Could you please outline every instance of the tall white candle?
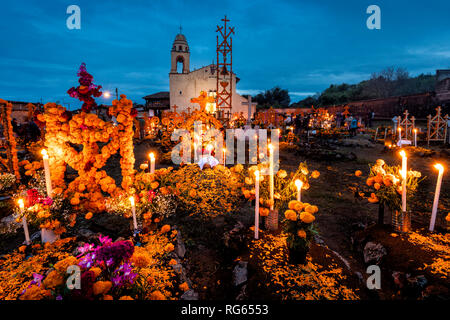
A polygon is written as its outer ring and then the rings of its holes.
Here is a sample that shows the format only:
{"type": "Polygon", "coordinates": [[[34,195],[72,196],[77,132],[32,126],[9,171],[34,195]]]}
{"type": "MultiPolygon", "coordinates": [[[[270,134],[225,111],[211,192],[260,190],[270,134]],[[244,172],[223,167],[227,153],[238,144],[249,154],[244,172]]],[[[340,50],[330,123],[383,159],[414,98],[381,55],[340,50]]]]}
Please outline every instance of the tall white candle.
{"type": "Polygon", "coordinates": [[[24,214],[24,204],[23,199],[19,199],[18,202],[20,210],[21,215],[23,216],[22,219],[23,229],[24,227],[25,239],[26,245],[29,245],[31,242],[29,234],[29,232],[25,215],[24,214]]]}
{"type": "Polygon", "coordinates": [[[414,131],[414,146],[417,147],[417,129],[416,128],[412,131],[414,131]]]}
{"type": "Polygon", "coordinates": [[[397,129],[399,134],[398,137],[399,141],[401,141],[401,127],[397,127],[399,128],[397,129]]]}
{"type": "Polygon", "coordinates": [[[255,229],[254,231],[255,239],[259,239],[259,181],[260,179],[258,170],[256,170],[255,173],[255,229]]]}
{"type": "Polygon", "coordinates": [[[297,201],[301,201],[301,189],[303,185],[303,182],[301,180],[297,179],[295,182],[295,184],[297,188],[297,201]]]}
{"type": "Polygon", "coordinates": [[[435,222],[436,218],[438,205],[442,180],[443,176],[444,168],[441,164],[437,164],[433,166],[439,171],[438,176],[437,182],[434,199],[432,210],[432,214],[431,217],[429,231],[434,231],[435,222]]]}
{"type": "Polygon", "coordinates": [[[222,149],[223,157],[223,164],[225,167],[226,163],[226,153],[227,149],[225,148],[222,149]]]}
{"type": "Polygon", "coordinates": [[[269,172],[270,178],[269,182],[270,190],[270,199],[271,201],[270,210],[273,210],[274,208],[274,154],[273,150],[274,148],[272,144],[269,144],[269,172]]]}
{"type": "Polygon", "coordinates": [[[136,214],[135,201],[134,196],[132,196],[128,199],[130,200],[132,213],[133,219],[134,230],[137,230],[137,223],[136,214]]]}
{"type": "Polygon", "coordinates": [[[150,173],[154,173],[155,171],[155,156],[153,152],[152,151],[149,155],[150,161],[150,173]]]}
{"type": "Polygon", "coordinates": [[[43,157],[43,162],[45,175],[46,185],[47,196],[50,197],[52,196],[52,187],[50,171],[49,166],[49,159],[47,151],[44,148],[41,152],[41,153],[43,157]]]}
{"type": "Polygon", "coordinates": [[[406,212],[406,193],[407,173],[407,159],[406,154],[404,150],[400,151],[400,153],[402,157],[402,166],[401,170],[402,182],[402,211],[405,212],[406,212]]]}

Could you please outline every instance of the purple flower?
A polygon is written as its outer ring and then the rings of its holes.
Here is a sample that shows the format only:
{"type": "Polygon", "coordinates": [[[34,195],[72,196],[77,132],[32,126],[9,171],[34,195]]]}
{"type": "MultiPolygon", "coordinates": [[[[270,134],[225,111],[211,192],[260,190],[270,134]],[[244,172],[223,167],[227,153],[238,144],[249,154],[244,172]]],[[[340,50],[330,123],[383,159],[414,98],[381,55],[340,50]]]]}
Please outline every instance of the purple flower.
{"type": "Polygon", "coordinates": [[[132,242],[128,241],[117,241],[117,242],[97,248],[96,251],[98,260],[106,262],[112,259],[112,264],[118,265],[123,261],[128,260],[132,255],[134,251],[134,246],[132,242]]]}
{"type": "Polygon", "coordinates": [[[103,245],[111,245],[112,243],[112,239],[107,236],[104,236],[100,235],[99,238],[100,243],[103,245]]]}
{"type": "Polygon", "coordinates": [[[114,285],[117,286],[121,286],[129,284],[133,284],[135,279],[138,275],[136,273],[132,272],[132,268],[131,263],[128,262],[121,265],[116,269],[112,278],[111,279],[114,285]]]}
{"type": "Polygon", "coordinates": [[[76,257],[78,258],[83,255],[94,250],[94,245],[92,244],[87,244],[87,243],[82,246],[83,247],[79,247],[78,246],[77,251],[81,253],[76,257]]]}
{"type": "Polygon", "coordinates": [[[60,295],[59,294],[56,298],[57,301],[59,301],[63,300],[62,296],[60,295]]]}
{"type": "Polygon", "coordinates": [[[89,252],[91,253],[86,254],[80,261],[78,265],[83,268],[88,269],[92,267],[96,262],[95,259],[96,255],[97,254],[89,252]]]}
{"type": "Polygon", "coordinates": [[[53,200],[49,197],[45,197],[47,198],[40,199],[40,201],[42,204],[47,205],[49,206],[53,204],[53,200]]]}

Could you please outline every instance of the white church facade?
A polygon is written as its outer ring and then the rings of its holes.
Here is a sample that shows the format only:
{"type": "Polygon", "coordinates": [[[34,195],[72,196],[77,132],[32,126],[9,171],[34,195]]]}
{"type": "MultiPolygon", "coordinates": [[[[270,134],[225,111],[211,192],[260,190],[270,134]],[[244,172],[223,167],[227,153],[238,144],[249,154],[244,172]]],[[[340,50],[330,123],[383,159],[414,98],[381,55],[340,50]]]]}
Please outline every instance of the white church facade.
{"type": "MultiPolygon", "coordinates": [[[[169,76],[169,84],[170,92],[159,93],[145,97],[148,105],[152,97],[157,96],[168,96],[168,101],[165,102],[167,110],[170,105],[170,110],[180,112],[184,111],[188,112],[199,108],[198,104],[190,102],[191,98],[199,97],[201,91],[205,91],[209,95],[215,97],[217,88],[216,71],[216,65],[212,64],[195,70],[190,71],[190,51],[188,43],[185,36],[181,33],[176,35],[171,50],[171,66],[169,76]]],[[[248,114],[248,103],[247,99],[236,92],[236,84],[240,81],[233,72],[232,77],[232,103],[231,114],[242,113],[246,119],[248,114]]],[[[214,112],[217,106],[213,103],[207,106],[207,111],[214,112]]],[[[252,103],[252,116],[255,111],[256,106],[252,103]]]]}

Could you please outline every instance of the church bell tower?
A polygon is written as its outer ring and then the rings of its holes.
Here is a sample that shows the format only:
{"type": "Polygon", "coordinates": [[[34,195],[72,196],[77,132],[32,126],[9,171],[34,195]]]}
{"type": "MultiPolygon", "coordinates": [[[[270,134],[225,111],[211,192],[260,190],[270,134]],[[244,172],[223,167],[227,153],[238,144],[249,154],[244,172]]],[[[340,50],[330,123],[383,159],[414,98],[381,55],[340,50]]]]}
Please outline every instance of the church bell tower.
{"type": "Polygon", "coordinates": [[[172,46],[171,55],[171,69],[170,73],[180,73],[177,71],[178,63],[182,63],[182,68],[181,73],[190,73],[189,64],[190,56],[189,47],[185,36],[181,32],[181,27],[180,29],[180,33],[176,35],[175,39],[172,46]]]}

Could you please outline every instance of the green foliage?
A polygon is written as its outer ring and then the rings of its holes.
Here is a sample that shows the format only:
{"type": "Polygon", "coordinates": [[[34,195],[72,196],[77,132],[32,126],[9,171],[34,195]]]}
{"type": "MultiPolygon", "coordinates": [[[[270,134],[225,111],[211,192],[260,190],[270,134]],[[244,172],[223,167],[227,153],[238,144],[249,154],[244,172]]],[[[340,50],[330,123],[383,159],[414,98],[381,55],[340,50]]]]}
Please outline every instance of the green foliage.
{"type": "Polygon", "coordinates": [[[385,98],[389,97],[416,94],[432,91],[435,89],[435,76],[430,74],[421,74],[416,77],[410,77],[406,69],[400,68],[395,69],[392,67],[388,67],[380,72],[372,74],[370,79],[362,81],[357,84],[348,84],[344,83],[339,85],[333,84],[322,92],[319,96],[313,97],[308,97],[290,106],[294,108],[302,108],[314,106],[326,106],[344,104],[354,101],[385,98]]]}

